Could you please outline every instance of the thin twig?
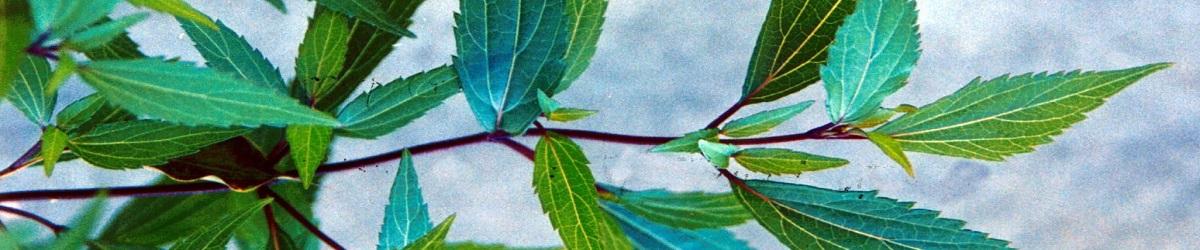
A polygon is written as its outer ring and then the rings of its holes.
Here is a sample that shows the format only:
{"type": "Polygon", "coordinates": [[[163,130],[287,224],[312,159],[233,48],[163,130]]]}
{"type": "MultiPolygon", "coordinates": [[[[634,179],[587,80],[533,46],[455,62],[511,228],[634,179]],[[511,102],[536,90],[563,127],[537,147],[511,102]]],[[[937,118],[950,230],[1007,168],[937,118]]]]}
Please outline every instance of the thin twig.
{"type": "Polygon", "coordinates": [[[39,155],[40,153],[42,143],[41,139],[34,144],[24,153],[13,162],[6,168],[0,171],[0,178],[3,178],[13,174],[18,171],[32,165],[31,159],[39,155]]]}
{"type": "Polygon", "coordinates": [[[10,207],[4,206],[0,206],[0,212],[8,213],[14,215],[26,218],[34,221],[50,229],[53,233],[58,234],[66,230],[67,227],[60,225],[54,223],[45,218],[29,212],[22,210],[10,207]]]}
{"type": "Polygon", "coordinates": [[[346,249],[320,230],[320,229],[281,196],[273,191],[268,187],[261,187],[258,191],[274,199],[274,203],[278,205],[282,208],[298,222],[310,232],[316,236],[322,241],[332,248],[342,250],[346,249]]]}
{"type": "MultiPolygon", "coordinates": [[[[268,227],[268,232],[270,244],[270,248],[276,250],[282,250],[281,242],[279,235],[279,226],[274,214],[274,211],[272,206],[268,204],[263,209],[264,216],[268,227]]],[[[265,198],[267,195],[263,192],[259,192],[259,198],[265,198]]]]}

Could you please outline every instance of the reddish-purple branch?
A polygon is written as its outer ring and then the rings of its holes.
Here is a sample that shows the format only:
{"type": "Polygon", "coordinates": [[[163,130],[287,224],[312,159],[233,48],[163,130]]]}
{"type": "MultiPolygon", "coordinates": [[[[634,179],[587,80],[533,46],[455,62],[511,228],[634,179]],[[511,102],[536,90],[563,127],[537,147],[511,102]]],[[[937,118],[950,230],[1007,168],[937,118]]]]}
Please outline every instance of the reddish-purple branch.
{"type": "Polygon", "coordinates": [[[3,178],[15,173],[15,172],[25,168],[31,165],[33,165],[28,162],[39,154],[41,149],[42,141],[38,140],[35,144],[33,144],[30,148],[11,164],[6,168],[0,171],[0,178],[3,178]]]}
{"type": "Polygon", "coordinates": [[[270,187],[260,187],[260,192],[274,199],[273,203],[281,207],[299,223],[322,241],[332,248],[342,250],[346,249],[320,230],[320,229],[281,196],[273,191],[268,188],[270,187]]]}
{"type": "Polygon", "coordinates": [[[228,191],[228,187],[218,183],[208,182],[196,182],[192,183],[169,185],[145,186],[132,186],[101,188],[67,189],[18,191],[14,192],[0,193],[0,201],[42,200],[55,199],[88,199],[96,196],[102,191],[107,190],[107,197],[124,197],[133,196],[146,197],[178,195],[209,192],[228,191]]]}
{"type": "Polygon", "coordinates": [[[49,228],[53,232],[57,234],[67,229],[66,227],[54,223],[42,217],[32,213],[18,209],[5,206],[0,206],[0,212],[8,213],[14,215],[26,218],[34,221],[49,228]]]}

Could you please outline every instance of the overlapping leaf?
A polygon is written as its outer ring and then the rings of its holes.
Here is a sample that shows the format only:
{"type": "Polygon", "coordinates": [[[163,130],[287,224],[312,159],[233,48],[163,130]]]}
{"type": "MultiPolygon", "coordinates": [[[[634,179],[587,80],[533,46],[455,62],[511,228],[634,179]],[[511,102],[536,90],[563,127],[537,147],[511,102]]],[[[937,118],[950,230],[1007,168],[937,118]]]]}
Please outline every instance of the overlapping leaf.
{"type": "Polygon", "coordinates": [[[651,149],[650,152],[658,153],[669,152],[694,153],[699,153],[700,151],[698,144],[699,141],[704,140],[717,141],[719,133],[717,129],[707,129],[688,133],[678,138],[657,146],[651,149]]]}
{"type": "MultiPolygon", "coordinates": [[[[130,38],[126,32],[118,35],[110,41],[97,48],[83,51],[86,56],[93,60],[104,60],[131,59],[144,57],[146,56],[139,51],[139,45],[130,38]]],[[[112,20],[106,17],[101,19],[98,23],[104,23],[112,20]]]]}
{"type": "Polygon", "coordinates": [[[538,143],[535,150],[533,185],[544,210],[550,218],[551,223],[558,232],[566,247],[572,249],[618,249],[629,248],[629,242],[623,236],[615,221],[600,210],[595,187],[595,181],[587,164],[589,163],[580,147],[568,138],[549,131],[538,143]]]}
{"type": "Polygon", "coordinates": [[[742,93],[742,99],[749,103],[769,102],[796,92],[820,80],[819,66],[826,61],[827,49],[834,40],[834,35],[844,18],[851,13],[857,0],[773,0],[759,34],[756,46],[749,65],[742,93]]]}
{"type": "Polygon", "coordinates": [[[57,235],[55,239],[50,246],[42,249],[63,250],[71,250],[82,249],[87,242],[90,236],[97,227],[105,209],[107,193],[102,192],[90,201],[72,221],[67,230],[57,235]]]}
{"type": "Polygon", "coordinates": [[[378,250],[387,250],[403,248],[413,243],[426,234],[433,228],[420,188],[411,154],[404,150],[399,168],[392,184],[388,205],[385,207],[384,218],[379,237],[378,250]]]}
{"type": "MultiPolygon", "coordinates": [[[[365,82],[370,74],[393,49],[401,37],[392,33],[375,28],[361,19],[351,17],[347,25],[350,27],[351,35],[345,61],[342,72],[331,92],[317,102],[316,107],[321,110],[332,110],[340,106],[357,88],[360,84],[365,82]]],[[[398,21],[402,27],[407,27],[412,23],[411,18],[416,9],[422,4],[425,0],[380,0],[380,4],[388,19],[398,21]]],[[[323,8],[319,4],[316,8],[323,8]]]]}
{"type": "Polygon", "coordinates": [[[348,19],[343,15],[321,8],[317,8],[313,18],[311,18],[304,39],[299,48],[299,55],[296,60],[296,80],[310,99],[319,100],[335,86],[342,72],[348,46],[347,42],[351,36],[348,24],[348,19]]]}
{"type": "Polygon", "coordinates": [[[445,219],[437,226],[420,238],[404,247],[405,250],[437,250],[444,249],[445,239],[452,224],[456,216],[452,215],[445,219]]]}
{"type": "Polygon", "coordinates": [[[723,126],[721,130],[722,134],[732,137],[747,137],[767,132],[786,121],[794,117],[810,107],[813,101],[806,101],[793,105],[787,106],[758,113],[731,121],[723,126]]]}
{"type": "Polygon", "coordinates": [[[859,1],[854,13],[847,17],[845,22],[837,32],[836,41],[829,49],[828,61],[821,69],[821,75],[827,94],[826,106],[831,121],[838,123],[851,123],[868,117],[874,113],[886,97],[897,91],[907,83],[907,79],[920,54],[916,4],[913,0],[872,0],[859,1]]]}
{"type": "Polygon", "coordinates": [[[1028,74],[1013,77],[1005,76],[986,81],[976,80],[954,93],[880,127],[876,132],[890,135],[900,142],[904,150],[959,157],[998,161],[1015,154],[1031,152],[1034,146],[1049,143],[1052,136],[1060,134],[1071,125],[1086,118],[1084,114],[1100,106],[1108,98],[1142,78],[1170,66],[1170,64],[1152,64],[1139,67],[1113,71],[1028,74]]]}
{"type": "Polygon", "coordinates": [[[166,163],[170,159],[191,154],[206,146],[214,144],[245,133],[244,128],[188,127],[156,121],[140,120],[104,124],[85,134],[72,134],[67,144],[74,153],[93,165],[104,168],[115,169],[127,169],[166,163]]]}
{"type": "Polygon", "coordinates": [[[378,29],[387,31],[396,35],[414,37],[413,33],[406,29],[403,23],[395,19],[391,19],[387,12],[385,12],[386,9],[379,5],[378,0],[317,0],[318,4],[327,8],[370,24],[378,29]]]}
{"type": "Polygon", "coordinates": [[[30,120],[36,124],[44,126],[48,123],[53,111],[56,100],[56,95],[52,93],[47,93],[48,83],[51,72],[50,66],[46,59],[34,56],[25,56],[14,81],[12,81],[11,94],[7,99],[30,120]]]}
{"type": "Polygon", "coordinates": [[[131,120],[135,118],[132,114],[108,104],[100,94],[93,94],[75,101],[68,105],[56,115],[57,126],[67,132],[78,134],[83,134],[101,124],[131,120]]]}
{"type": "Polygon", "coordinates": [[[66,0],[39,0],[35,1],[29,1],[33,14],[33,19],[37,29],[42,32],[49,32],[49,38],[62,38],[67,37],[103,18],[111,12],[119,0],[92,0],[88,1],[66,0]]]}
{"type": "Polygon", "coordinates": [[[146,19],[150,15],[146,13],[138,13],[101,23],[81,31],[73,35],[65,42],[68,47],[78,50],[84,51],[99,48],[110,42],[125,33],[126,29],[146,19]]]}
{"type": "Polygon", "coordinates": [[[241,36],[221,22],[216,22],[217,28],[201,27],[199,23],[183,19],[178,19],[181,26],[194,43],[194,47],[198,50],[205,60],[208,67],[217,71],[234,75],[239,79],[247,81],[261,87],[277,89],[280,93],[285,93],[285,85],[282,77],[276,68],[263,56],[261,52],[253,47],[241,36]]]}
{"type": "Polygon", "coordinates": [[[560,93],[569,87],[586,69],[589,65],[590,61],[596,50],[596,45],[602,30],[605,12],[608,4],[607,0],[566,0],[566,6],[567,20],[570,34],[565,56],[563,58],[567,66],[560,84],[551,93],[560,93]]]}
{"type": "Polygon", "coordinates": [[[461,14],[457,15],[455,31],[457,48],[454,64],[456,68],[469,104],[485,131],[502,130],[511,134],[522,134],[540,113],[535,99],[538,90],[550,93],[560,85],[566,65],[563,60],[570,37],[563,1],[537,0],[504,0],[500,1],[460,0],[461,14]]]}
{"type": "Polygon", "coordinates": [[[753,217],[740,204],[737,198],[731,193],[715,193],[693,192],[676,193],[660,189],[633,191],[609,185],[598,184],[614,195],[617,203],[641,217],[658,224],[685,229],[714,228],[733,226],[741,224],[753,217]]]}
{"type": "Polygon", "coordinates": [[[56,164],[62,155],[63,151],[67,147],[68,136],[65,132],[55,127],[47,127],[41,137],[42,144],[40,152],[45,175],[50,177],[56,164]]]}
{"type": "Polygon", "coordinates": [[[306,125],[294,125],[286,127],[286,135],[291,151],[291,158],[294,162],[300,178],[306,189],[310,186],[315,175],[318,166],[325,161],[333,136],[333,129],[330,127],[306,125]]]}
{"type": "Polygon", "coordinates": [[[700,140],[698,143],[698,147],[703,156],[713,165],[719,168],[727,168],[729,164],[729,158],[740,150],[737,146],[704,140],[700,140]]]}
{"type": "Polygon", "coordinates": [[[811,154],[787,149],[773,148],[752,148],[739,151],[731,156],[741,165],[747,169],[752,171],[771,175],[790,174],[797,174],[839,167],[846,165],[849,161],[842,159],[811,154]]]}
{"type": "Polygon", "coordinates": [[[33,28],[33,23],[28,2],[24,0],[0,0],[0,99],[5,98],[11,89],[11,82],[16,76],[18,71],[25,62],[25,56],[24,48],[29,45],[31,39],[30,34],[33,28]]]}
{"type": "Polygon", "coordinates": [[[250,190],[268,183],[276,178],[280,174],[262,154],[257,153],[251,144],[243,137],[236,137],[208,147],[196,153],[174,159],[166,163],[152,167],[177,180],[192,181],[211,176],[219,179],[232,189],[241,191],[250,190]]]}
{"type": "Polygon", "coordinates": [[[641,217],[615,203],[607,202],[601,202],[601,206],[606,212],[614,217],[635,249],[751,249],[745,242],[735,238],[733,234],[723,229],[682,229],[660,224],[641,217]]]}
{"type": "Polygon", "coordinates": [[[454,69],[449,66],[444,66],[429,71],[416,74],[406,79],[398,79],[359,96],[343,108],[338,114],[338,118],[345,126],[338,129],[339,134],[361,138],[373,138],[387,134],[399,128],[424,115],[426,111],[438,106],[446,99],[460,91],[458,80],[454,69]]]}
{"type": "Polygon", "coordinates": [[[215,223],[197,231],[173,245],[170,249],[201,249],[205,250],[216,249],[224,249],[233,235],[233,232],[246,221],[250,217],[258,214],[261,209],[272,202],[272,198],[267,198],[257,202],[250,206],[237,210],[233,211],[221,218],[215,223]]]}
{"type": "Polygon", "coordinates": [[[214,30],[218,29],[218,25],[201,12],[195,9],[183,0],[125,0],[133,5],[151,9],[160,12],[172,15],[190,22],[194,22],[204,26],[206,28],[214,30]]]}
{"type": "Polygon", "coordinates": [[[902,150],[902,145],[889,135],[877,132],[866,133],[869,140],[878,147],[890,158],[902,167],[910,177],[915,177],[915,172],[912,165],[902,150]]]}
{"type": "MultiPolygon", "coordinates": [[[[159,246],[179,240],[208,225],[213,224],[213,220],[231,212],[242,210],[254,203],[255,199],[253,194],[235,193],[228,192],[180,196],[152,197],[135,198],[117,210],[95,241],[108,245],[159,246]]],[[[175,184],[169,180],[159,180],[158,185],[175,184]]]]}
{"type": "MultiPolygon", "coordinates": [[[[285,212],[275,212],[275,219],[279,226],[280,240],[290,243],[295,248],[282,248],[289,249],[317,250],[324,245],[306,228],[285,212]]],[[[317,219],[313,217],[313,208],[318,188],[306,189],[300,183],[292,182],[284,182],[270,186],[271,190],[280,195],[280,201],[286,201],[299,211],[307,220],[317,223],[317,219]]],[[[234,240],[239,249],[266,249],[272,246],[270,235],[264,233],[269,231],[265,216],[253,216],[235,231],[234,240]]],[[[245,193],[240,197],[243,201],[238,204],[250,205],[257,197],[250,193],[245,193]]],[[[276,211],[282,211],[277,202],[273,205],[276,211]]],[[[321,180],[317,177],[316,183],[321,180]]]]}

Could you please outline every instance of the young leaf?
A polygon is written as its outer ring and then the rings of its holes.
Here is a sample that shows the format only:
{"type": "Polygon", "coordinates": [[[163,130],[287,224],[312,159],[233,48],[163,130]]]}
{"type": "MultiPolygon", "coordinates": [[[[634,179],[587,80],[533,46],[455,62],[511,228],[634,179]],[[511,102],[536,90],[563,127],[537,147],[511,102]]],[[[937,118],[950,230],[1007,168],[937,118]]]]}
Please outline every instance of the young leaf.
{"type": "Polygon", "coordinates": [[[220,72],[232,74],[239,79],[244,80],[264,88],[271,88],[277,90],[281,93],[286,93],[286,87],[283,79],[276,67],[271,64],[259,51],[253,47],[241,36],[221,22],[216,22],[217,29],[199,26],[200,24],[183,19],[178,19],[181,26],[195,44],[194,46],[204,58],[208,67],[220,72]]]}
{"type": "Polygon", "coordinates": [[[125,0],[133,5],[151,9],[158,12],[169,14],[181,19],[200,24],[209,29],[216,30],[218,29],[218,25],[201,12],[195,9],[183,0],[125,0]]]}
{"type": "Polygon", "coordinates": [[[60,57],[56,66],[50,77],[47,81],[45,91],[46,94],[57,94],[58,88],[73,74],[77,71],[78,67],[74,58],[69,54],[64,52],[60,52],[60,57]]]}
{"type": "Polygon", "coordinates": [[[650,150],[650,152],[657,153],[671,152],[688,153],[699,153],[698,142],[702,140],[716,141],[719,133],[717,129],[706,129],[685,134],[681,137],[655,147],[650,150]]]}
{"type": "MultiPolygon", "coordinates": [[[[360,19],[350,18],[347,26],[351,28],[351,35],[345,61],[343,65],[342,75],[338,78],[332,91],[323,98],[317,101],[316,108],[323,110],[332,110],[338,107],[364,82],[373,82],[366,79],[380,63],[394,48],[401,37],[391,33],[377,29],[360,19]]],[[[415,11],[425,0],[381,0],[380,4],[389,19],[399,21],[401,26],[406,27],[412,23],[411,18],[415,11]]],[[[324,8],[318,4],[317,8],[324,8]]]]}
{"type": "Polygon", "coordinates": [[[752,212],[761,225],[777,237],[784,245],[794,249],[948,249],[1007,249],[1007,241],[988,238],[987,234],[963,229],[965,222],[951,219],[938,218],[938,212],[924,209],[912,209],[913,203],[897,201],[889,198],[877,197],[875,192],[838,191],[803,185],[756,180],[746,181],[747,188],[753,188],[758,193],[752,193],[735,184],[734,191],[745,207],[752,212]]]}
{"type": "Polygon", "coordinates": [[[836,123],[851,123],[868,117],[881,105],[884,99],[904,86],[920,54],[916,4],[913,0],[872,0],[859,1],[854,13],[847,17],[845,22],[837,33],[836,41],[829,49],[828,61],[819,71],[827,93],[826,107],[831,120],[836,123]]]}
{"type": "Polygon", "coordinates": [[[1064,129],[1086,118],[1084,114],[1100,106],[1109,97],[1142,78],[1170,66],[1170,64],[1152,64],[1139,67],[1113,71],[1028,74],[1013,77],[1005,76],[986,81],[976,80],[954,93],[880,127],[876,132],[890,135],[902,144],[904,150],[958,157],[998,161],[1015,154],[1031,152],[1034,146],[1051,142],[1051,136],[1061,134],[1064,129]]]}
{"type": "Polygon", "coordinates": [[[568,249],[618,249],[629,248],[629,242],[621,234],[617,224],[599,208],[594,179],[588,166],[588,161],[581,148],[567,137],[548,131],[538,143],[535,150],[534,186],[543,209],[550,218],[551,223],[568,249]]]}
{"type": "Polygon", "coordinates": [[[413,33],[406,29],[404,25],[394,19],[390,19],[388,13],[384,12],[384,8],[380,6],[378,0],[317,0],[318,4],[329,9],[360,20],[370,24],[376,28],[387,31],[399,36],[416,37],[413,33]]]}
{"type": "Polygon", "coordinates": [[[426,204],[423,199],[411,154],[406,149],[403,153],[400,165],[392,185],[388,204],[385,208],[384,218],[379,237],[378,250],[398,249],[410,245],[431,230],[432,226],[426,204]]]}
{"type": "Polygon", "coordinates": [[[538,104],[543,114],[548,114],[553,112],[561,108],[561,105],[556,101],[549,97],[544,91],[538,90],[537,95],[538,104]]]}
{"type": "Polygon", "coordinates": [[[544,91],[538,90],[538,104],[546,118],[551,121],[566,122],[582,119],[592,115],[596,113],[596,111],[576,108],[566,108],[560,107],[560,104],[546,95],[544,91]]]}
{"type": "Polygon", "coordinates": [[[41,140],[42,140],[42,146],[40,152],[42,159],[43,166],[45,174],[49,177],[53,171],[55,165],[58,161],[66,146],[68,138],[67,134],[63,131],[55,127],[47,127],[43,133],[41,140]]]}
{"type": "Polygon", "coordinates": [[[5,98],[11,89],[11,82],[17,75],[22,65],[25,64],[25,47],[29,45],[31,40],[30,33],[33,28],[33,24],[31,19],[30,8],[26,0],[0,0],[0,99],[5,98]]]}
{"type": "Polygon", "coordinates": [[[601,202],[601,208],[616,219],[622,230],[633,245],[634,249],[751,249],[745,242],[737,239],[729,231],[722,229],[683,229],[661,224],[639,217],[632,212],[612,202],[601,202]]]}
{"type": "MultiPolygon", "coordinates": [[[[100,47],[84,51],[83,52],[87,57],[93,60],[106,60],[129,59],[133,59],[145,57],[145,55],[140,52],[139,45],[130,38],[126,32],[119,34],[109,42],[102,45],[100,47]]],[[[106,23],[112,20],[106,17],[101,19],[98,23],[106,23]]]]}
{"type": "Polygon", "coordinates": [[[240,128],[188,127],[156,121],[141,120],[104,124],[85,134],[71,134],[68,144],[72,151],[86,161],[98,167],[113,169],[122,169],[139,168],[143,166],[163,164],[170,159],[191,154],[204,147],[244,134],[247,130],[240,128]]]}
{"type": "Polygon", "coordinates": [[[677,193],[659,189],[632,191],[609,185],[597,184],[616,196],[617,203],[641,217],[658,224],[686,229],[716,228],[733,226],[741,224],[754,217],[742,207],[736,197],[731,193],[721,193],[717,194],[700,192],[693,192],[677,193]]]}
{"type": "Polygon", "coordinates": [[[342,70],[348,46],[347,42],[351,34],[347,25],[348,21],[345,16],[322,8],[317,8],[309,23],[304,39],[299,48],[299,55],[296,60],[296,80],[303,88],[310,99],[318,100],[333,89],[342,70]]]}
{"type": "Polygon", "coordinates": [[[67,37],[101,19],[107,16],[113,9],[119,0],[91,0],[87,1],[67,0],[35,0],[30,2],[34,16],[34,20],[37,28],[42,32],[50,32],[49,39],[54,39],[67,37]]]}
{"type": "Polygon", "coordinates": [[[305,125],[293,125],[287,127],[286,134],[291,151],[291,155],[294,162],[299,173],[300,178],[305,188],[309,187],[316,172],[318,166],[325,161],[332,139],[332,127],[305,125]]]}
{"type": "Polygon", "coordinates": [[[331,126],[338,126],[337,121],[327,115],[300,105],[297,101],[268,88],[256,86],[210,70],[195,67],[190,63],[164,61],[160,59],[140,59],[119,61],[95,61],[79,69],[85,81],[107,97],[108,101],[136,114],[187,124],[204,124],[221,126],[238,125],[246,126],[299,124],[331,126]]]}
{"type": "Polygon", "coordinates": [[[460,0],[461,14],[456,15],[455,33],[458,53],[453,59],[469,104],[485,131],[502,130],[511,134],[522,134],[540,113],[535,99],[537,91],[553,91],[560,84],[566,65],[562,60],[566,53],[569,37],[563,1],[533,0],[506,0],[502,1],[460,0]]]}
{"type": "Polygon", "coordinates": [[[424,115],[427,111],[439,106],[442,102],[460,91],[458,79],[454,69],[449,66],[443,66],[432,70],[414,75],[406,79],[398,79],[359,96],[344,107],[338,114],[338,120],[346,126],[338,129],[339,134],[359,138],[375,138],[392,132],[399,128],[424,115]]]}
{"type": "Polygon", "coordinates": [[[839,167],[846,165],[849,161],[842,159],[828,157],[785,149],[771,148],[753,148],[742,150],[733,154],[733,158],[742,166],[749,170],[770,175],[793,174],[797,174],[839,167]]]}
{"type": "Polygon", "coordinates": [[[264,0],[266,1],[282,13],[287,15],[287,9],[285,3],[281,0],[264,0]]]}
{"type": "Polygon", "coordinates": [[[108,104],[100,94],[92,94],[76,101],[70,104],[56,115],[57,127],[67,132],[75,134],[83,134],[102,124],[131,120],[135,118],[132,114],[108,104]]]}
{"type": "Polygon", "coordinates": [[[566,66],[561,83],[551,92],[556,94],[565,90],[589,67],[590,61],[596,50],[596,45],[602,30],[605,12],[608,4],[607,0],[566,0],[565,5],[570,36],[566,51],[563,60],[566,66]]]}
{"type": "Polygon", "coordinates": [[[452,215],[445,219],[436,227],[420,238],[405,246],[403,249],[408,250],[437,250],[444,249],[445,242],[445,238],[456,216],[452,215]]]}
{"type": "Polygon", "coordinates": [[[280,174],[263,155],[255,151],[254,147],[243,137],[236,137],[207,147],[205,147],[197,153],[173,159],[163,165],[150,166],[175,180],[186,181],[192,181],[207,177],[215,177],[235,191],[248,191],[275,180],[280,174]]]}
{"type": "Polygon", "coordinates": [[[786,121],[794,117],[810,107],[813,101],[806,101],[797,104],[771,110],[761,112],[742,118],[733,120],[722,127],[721,133],[727,136],[734,137],[747,137],[767,132],[786,121]]]}
{"type": "Polygon", "coordinates": [[[108,43],[122,34],[125,34],[126,29],[146,19],[150,15],[146,13],[138,13],[119,18],[108,22],[85,29],[78,33],[73,35],[65,42],[67,46],[77,50],[84,51],[98,48],[108,43]]]}
{"type": "Polygon", "coordinates": [[[880,107],[870,115],[863,119],[848,124],[856,128],[863,128],[861,129],[869,128],[881,125],[887,122],[898,114],[910,113],[914,112],[918,109],[912,105],[904,104],[894,108],[886,108],[880,107]]]}
{"type": "Polygon", "coordinates": [[[92,233],[97,227],[105,209],[107,193],[103,192],[91,200],[72,221],[68,230],[57,235],[54,241],[48,249],[59,250],[71,250],[82,249],[92,233]]]}
{"type": "Polygon", "coordinates": [[[181,240],[171,247],[172,250],[181,249],[224,249],[233,234],[234,230],[244,223],[248,218],[254,215],[258,215],[261,209],[272,202],[272,198],[267,198],[257,202],[257,204],[238,210],[232,211],[227,215],[219,219],[217,223],[208,226],[196,232],[181,240]]]}
{"type": "MultiPolygon", "coordinates": [[[[252,194],[225,192],[181,196],[147,197],[134,198],[116,211],[95,241],[109,244],[154,246],[159,246],[179,240],[208,225],[215,223],[213,220],[231,212],[242,210],[252,205],[256,199],[252,194]]],[[[176,183],[166,178],[161,178],[156,184],[161,185],[176,183]]]]}
{"type": "Polygon", "coordinates": [[[53,111],[56,100],[56,95],[47,93],[47,87],[51,72],[50,66],[46,59],[34,56],[25,56],[11,88],[11,95],[8,96],[8,100],[31,121],[39,125],[44,126],[48,123],[53,111]]]}
{"type": "Polygon", "coordinates": [[[850,14],[857,0],[824,1],[816,0],[773,0],[761,29],[748,69],[742,93],[742,99],[749,103],[769,102],[799,91],[819,80],[819,65],[825,62],[828,48],[833,41],[834,35],[846,16],[850,14]]]}
{"type": "Polygon", "coordinates": [[[886,134],[877,132],[868,132],[866,134],[869,140],[877,146],[890,158],[900,165],[910,177],[915,177],[915,173],[912,165],[903,151],[902,151],[900,143],[890,136],[886,134]]]}
{"type": "Polygon", "coordinates": [[[729,158],[739,150],[737,146],[713,142],[706,140],[701,140],[697,142],[699,150],[708,161],[718,168],[727,168],[729,163],[729,158]]]}

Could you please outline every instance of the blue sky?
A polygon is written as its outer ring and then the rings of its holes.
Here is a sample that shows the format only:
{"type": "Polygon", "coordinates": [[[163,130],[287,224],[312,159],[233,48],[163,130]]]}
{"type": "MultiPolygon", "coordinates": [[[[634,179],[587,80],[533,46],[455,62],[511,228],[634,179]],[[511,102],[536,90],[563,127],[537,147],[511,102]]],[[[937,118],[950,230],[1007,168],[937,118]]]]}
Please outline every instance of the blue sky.
{"type": "MultiPolygon", "coordinates": [[[[975,1],[919,0],[923,54],[908,86],[889,98],[886,104],[925,104],[954,91],[974,78],[1026,72],[1115,69],[1166,61],[1177,64],[1127,89],[1049,145],[1001,163],[969,161],[921,154],[911,155],[919,176],[912,180],[867,142],[798,142],[778,146],[852,159],[850,167],[801,176],[774,179],[832,188],[877,189],[885,196],[916,202],[918,207],[942,210],[944,216],[968,221],[967,227],[1013,241],[1013,247],[1057,249],[1197,248],[1200,240],[1200,165],[1193,159],[1200,151],[1199,102],[1200,58],[1200,2],[1157,0],[1117,1],[1068,0],[1056,1],[1025,0],[975,1]]],[[[699,128],[737,99],[749,59],[768,1],[656,1],[611,0],[597,55],[581,79],[557,99],[566,104],[601,110],[596,116],[581,122],[556,126],[649,135],[676,135],[699,128]]],[[[531,187],[532,164],[502,147],[486,144],[417,157],[417,168],[435,221],[456,212],[459,216],[449,238],[526,245],[556,245],[559,241],[542,212],[531,187]]],[[[697,156],[647,154],[644,148],[582,141],[597,179],[637,189],[654,189],[727,191],[726,183],[697,156]]],[[[353,249],[373,247],[395,164],[332,175],[325,180],[317,210],[324,230],[353,249]]],[[[294,57],[313,6],[310,1],[288,1],[290,15],[281,15],[259,0],[189,1],[244,35],[289,77],[293,75],[294,57]]],[[[420,39],[403,41],[372,77],[380,83],[448,63],[454,51],[451,14],[458,8],[455,0],[428,0],[419,10],[412,28],[420,39]]],[[[333,161],[368,155],[410,145],[477,132],[479,128],[460,94],[413,124],[377,141],[338,140],[333,161]]],[[[150,171],[105,171],[74,163],[62,165],[48,181],[39,171],[28,171],[0,181],[0,190],[144,184],[157,174],[150,171]]],[[[155,16],[133,29],[146,54],[201,60],[173,18],[155,16]]],[[[0,160],[10,161],[36,140],[37,128],[25,122],[10,104],[0,106],[6,142],[0,146],[0,160]]],[[[65,223],[77,201],[13,203],[65,223]]],[[[819,105],[772,133],[798,132],[825,122],[823,107],[819,105]]],[[[734,228],[739,237],[762,249],[782,248],[756,224],[734,228]]],[[[748,107],[742,115],[783,105],[824,98],[818,84],[773,104],[748,107]]],[[[91,91],[74,79],[60,99],[66,103],[91,91]]],[[[122,14],[137,11],[123,7],[122,14]]]]}

